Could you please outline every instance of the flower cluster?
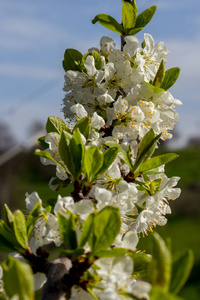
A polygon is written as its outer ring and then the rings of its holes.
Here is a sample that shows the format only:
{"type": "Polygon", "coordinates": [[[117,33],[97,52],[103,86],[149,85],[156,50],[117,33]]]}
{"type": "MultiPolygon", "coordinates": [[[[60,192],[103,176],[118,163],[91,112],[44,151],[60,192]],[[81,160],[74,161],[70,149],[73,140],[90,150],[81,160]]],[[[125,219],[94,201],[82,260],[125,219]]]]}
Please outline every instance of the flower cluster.
{"type": "MultiPolygon", "coordinates": [[[[179,73],[179,68],[172,68],[165,72],[166,58],[169,52],[162,41],[155,44],[151,34],[145,34],[141,47],[137,38],[133,35],[149,22],[155,11],[155,7],[150,8],[137,17],[137,7],[134,0],[132,4],[122,1],[123,26],[104,15],[95,16],[105,24],[113,21],[114,31],[122,34],[123,42],[121,50],[115,48],[115,42],[109,37],[101,37],[100,48],[90,48],[84,56],[75,49],[67,49],[64,56],[63,66],[66,71],[64,89],[66,93],[62,110],[68,123],[56,117],[49,117],[46,125],[47,135],[37,140],[44,150],[36,150],[35,154],[40,156],[42,164],[55,166],[56,170],[48,185],[53,191],[65,190],[65,196],[58,195],[57,199],[51,199],[46,206],[36,192],[27,195],[25,200],[27,211],[26,220],[22,212],[16,211],[13,215],[6,205],[0,229],[0,236],[6,244],[4,249],[18,252],[17,259],[29,261],[35,277],[35,289],[40,288],[47,281],[44,290],[43,299],[58,287],[59,298],[72,300],[91,299],[107,300],[140,299],[150,300],[149,295],[152,285],[140,278],[148,274],[142,268],[150,262],[152,256],[142,253],[142,261],[137,247],[140,237],[152,232],[154,227],[165,225],[167,221],[166,214],[171,214],[170,201],[179,197],[180,189],[176,187],[179,177],[168,178],[165,174],[165,164],[178,157],[175,153],[154,155],[160,140],[166,140],[172,137],[171,131],[179,118],[175,108],[182,103],[173,97],[168,90],[175,82],[179,73]],[[49,263],[46,249],[50,243],[54,254],[58,250],[60,258],[49,263]],[[141,276],[137,272],[138,257],[141,264],[138,269],[144,272],[141,276]],[[61,276],[58,270],[61,266],[61,276]]],[[[166,270],[170,272],[171,254],[162,240],[162,248],[156,241],[159,251],[165,251],[169,258],[166,270]]],[[[23,266],[18,265],[11,259],[4,267],[3,272],[9,274],[9,266],[23,270],[23,266]]],[[[163,292],[169,288],[168,278],[172,275],[166,274],[166,283],[162,283],[163,292]]],[[[1,267],[0,269],[0,297],[4,290],[1,267]]],[[[5,280],[5,292],[12,296],[7,288],[5,280]]]]}

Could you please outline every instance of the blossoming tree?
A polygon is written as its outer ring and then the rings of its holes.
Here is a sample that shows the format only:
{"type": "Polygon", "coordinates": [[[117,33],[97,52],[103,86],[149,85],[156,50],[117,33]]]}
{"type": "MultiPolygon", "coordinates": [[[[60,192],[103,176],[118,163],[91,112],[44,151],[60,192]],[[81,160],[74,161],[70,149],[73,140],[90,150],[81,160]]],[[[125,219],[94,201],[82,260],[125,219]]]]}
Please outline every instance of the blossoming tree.
{"type": "Polygon", "coordinates": [[[162,42],[154,43],[153,37],[145,32],[141,47],[135,34],[142,30],[150,21],[157,9],[154,5],[138,15],[136,1],[122,1],[122,24],[118,23],[115,19],[108,15],[102,14],[97,15],[92,22],[97,22],[120,35],[122,43],[121,49],[116,49],[114,40],[104,35],[100,41],[100,48],[90,48],[84,56],[76,49],[67,49],[64,55],[63,66],[65,73],[63,112],[67,122],[57,117],[52,116],[48,118],[46,126],[47,135],[37,140],[44,150],[36,150],[35,154],[40,156],[42,163],[55,165],[55,174],[48,184],[52,190],[66,189],[66,197],[59,196],[55,201],[50,200],[45,206],[37,193],[27,194],[25,200],[28,213],[24,215],[20,209],[12,213],[5,203],[3,218],[0,222],[0,252],[13,253],[3,262],[0,271],[1,282],[0,291],[0,299],[34,299],[34,289],[43,289],[42,299],[86,299],[114,300],[133,299],[180,299],[177,295],[188,277],[192,266],[193,257],[190,250],[173,260],[169,246],[155,232],[152,236],[152,254],[146,254],[136,249],[140,237],[147,235],[154,227],[166,225],[167,220],[165,215],[171,213],[169,202],[176,199],[180,194],[180,189],[176,187],[179,177],[168,178],[163,171],[166,164],[178,157],[175,153],[159,155],[154,154],[160,141],[172,138],[172,131],[178,119],[176,108],[181,102],[175,99],[168,90],[177,80],[180,69],[176,67],[165,71],[166,57],[169,52],[162,42]]]}

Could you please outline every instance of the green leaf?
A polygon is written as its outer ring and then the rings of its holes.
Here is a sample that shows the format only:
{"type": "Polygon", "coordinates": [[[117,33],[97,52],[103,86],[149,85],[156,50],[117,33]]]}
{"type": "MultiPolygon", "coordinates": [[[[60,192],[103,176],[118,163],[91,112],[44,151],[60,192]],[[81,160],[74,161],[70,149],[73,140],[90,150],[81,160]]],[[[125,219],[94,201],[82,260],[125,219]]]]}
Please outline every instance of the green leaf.
{"type": "Polygon", "coordinates": [[[49,148],[49,144],[45,142],[45,140],[46,136],[43,136],[37,139],[39,145],[44,149],[45,149],[49,148]]]}
{"type": "Polygon", "coordinates": [[[80,67],[82,59],[82,55],[83,56],[78,50],[74,49],[66,49],[65,53],[64,54],[63,67],[65,71],[71,70],[74,71],[81,71],[81,67],[80,67]]]}
{"type": "Polygon", "coordinates": [[[106,207],[96,214],[94,219],[93,234],[91,249],[92,249],[92,255],[97,255],[98,257],[98,252],[105,250],[109,247],[111,246],[120,230],[121,224],[121,220],[120,216],[119,209],[114,207],[108,206],[106,206],[106,207]]]}
{"type": "Polygon", "coordinates": [[[134,273],[139,273],[145,270],[148,270],[149,264],[150,263],[152,258],[151,257],[149,254],[143,253],[132,252],[127,256],[129,256],[133,259],[134,263],[134,273]]]}
{"type": "Polygon", "coordinates": [[[134,35],[141,31],[143,28],[144,27],[141,27],[137,28],[133,28],[129,30],[128,29],[128,34],[126,35],[134,35]]]}
{"type": "Polygon", "coordinates": [[[135,163],[133,167],[133,171],[137,170],[140,164],[147,160],[154,152],[158,141],[161,136],[162,133],[156,136],[155,135],[153,129],[149,130],[142,139],[139,145],[136,159],[135,163]]]}
{"type": "Polygon", "coordinates": [[[156,6],[153,6],[145,10],[140,14],[137,17],[136,21],[135,28],[145,27],[151,20],[157,8],[156,6]]]}
{"type": "Polygon", "coordinates": [[[48,151],[44,151],[37,149],[36,149],[34,153],[36,155],[43,157],[52,161],[56,164],[60,165],[63,169],[65,169],[62,164],[56,161],[51,155],[48,151]]]}
{"type": "Polygon", "coordinates": [[[69,135],[67,132],[63,131],[61,134],[59,144],[59,153],[61,158],[64,162],[67,167],[67,168],[72,175],[75,181],[76,180],[78,179],[81,173],[82,167],[85,148],[83,144],[81,136],[78,128],[77,127],[74,131],[73,136],[69,135]]]}
{"type": "Polygon", "coordinates": [[[87,180],[88,178],[89,183],[92,183],[102,166],[104,158],[103,154],[99,149],[98,147],[94,146],[89,148],[88,148],[85,154],[84,167],[84,168],[87,180]]]}
{"type": "Polygon", "coordinates": [[[117,22],[114,18],[106,14],[100,14],[96,16],[95,17],[92,21],[93,25],[94,24],[97,22],[98,22],[103,26],[110,30],[115,32],[121,35],[123,34],[123,26],[117,22]]]}
{"type": "Polygon", "coordinates": [[[6,204],[4,204],[3,215],[4,222],[9,226],[11,226],[9,225],[13,226],[14,216],[12,212],[10,210],[6,204]]]}
{"type": "Polygon", "coordinates": [[[159,68],[154,79],[153,84],[156,87],[160,87],[165,75],[165,67],[163,59],[162,60],[160,64],[159,68]]]}
{"type": "Polygon", "coordinates": [[[97,252],[96,255],[97,256],[100,258],[103,257],[116,257],[126,255],[126,254],[132,252],[128,249],[121,248],[115,247],[110,250],[106,250],[97,252]]]}
{"type": "Polygon", "coordinates": [[[34,228],[36,222],[38,218],[40,213],[41,213],[41,203],[39,202],[37,202],[34,207],[29,214],[28,217],[26,221],[27,233],[28,239],[31,233],[34,228]]]}
{"type": "Polygon", "coordinates": [[[150,270],[151,282],[153,286],[160,286],[163,290],[164,291],[168,291],[169,286],[171,277],[171,254],[166,245],[164,241],[159,235],[157,232],[154,232],[152,236],[152,259],[150,263],[150,270]]]}
{"type": "Polygon", "coordinates": [[[118,294],[126,297],[125,298],[133,299],[134,300],[138,300],[142,298],[139,298],[132,294],[127,292],[122,292],[118,294]]]}
{"type": "Polygon", "coordinates": [[[86,139],[88,139],[89,131],[90,119],[89,117],[85,117],[81,119],[75,124],[77,125],[75,125],[73,130],[75,130],[77,127],[82,135],[83,134],[86,139]]]}
{"type": "Polygon", "coordinates": [[[113,147],[118,148],[118,157],[121,157],[119,158],[131,168],[129,169],[132,169],[132,165],[130,157],[128,155],[123,149],[120,145],[112,141],[109,141],[104,144],[108,146],[111,148],[113,147]]]}
{"type": "Polygon", "coordinates": [[[192,250],[188,250],[183,253],[178,253],[180,254],[176,255],[173,261],[172,270],[172,277],[171,281],[170,292],[174,293],[175,294],[179,293],[182,288],[186,282],[189,277],[190,274],[194,263],[194,256],[192,250]]]}
{"type": "Polygon", "coordinates": [[[145,82],[142,84],[150,86],[154,94],[156,94],[160,93],[165,92],[165,90],[159,87],[153,85],[147,82],[145,82]]]}
{"type": "Polygon", "coordinates": [[[4,263],[2,265],[4,272],[3,278],[5,291],[9,298],[14,297],[12,296],[17,295],[19,296],[19,300],[27,300],[34,299],[34,280],[32,272],[31,267],[26,263],[21,262],[13,257],[8,257],[4,263]]]}
{"type": "Polygon", "coordinates": [[[13,221],[15,235],[18,242],[21,246],[24,249],[28,249],[28,239],[27,234],[26,221],[24,215],[20,210],[16,210],[14,213],[14,223],[13,221]]]}
{"type": "Polygon", "coordinates": [[[14,246],[20,247],[19,246],[19,244],[16,239],[13,228],[11,228],[2,220],[0,220],[0,236],[3,236],[4,239],[8,241],[8,242],[14,246]]]}
{"type": "Polygon", "coordinates": [[[83,249],[85,248],[76,248],[78,249],[73,250],[75,249],[71,250],[62,250],[60,254],[61,256],[68,257],[75,259],[76,259],[81,255],[83,254],[85,250],[83,249]]]}
{"type": "Polygon", "coordinates": [[[162,288],[158,287],[153,287],[150,292],[150,300],[184,300],[184,299],[170,293],[166,292],[164,292],[162,288]]]}
{"type": "Polygon", "coordinates": [[[79,242],[79,247],[83,247],[85,245],[89,238],[91,234],[93,229],[94,217],[95,217],[94,213],[91,213],[87,218],[84,223],[83,226],[79,242]]]}
{"type": "Polygon", "coordinates": [[[101,70],[103,65],[103,63],[101,57],[98,52],[94,50],[95,51],[91,51],[93,52],[91,53],[95,60],[95,66],[97,70],[101,70]]]}
{"type": "Polygon", "coordinates": [[[103,164],[101,168],[98,172],[97,177],[101,176],[110,166],[113,162],[117,156],[118,152],[118,148],[114,147],[107,149],[103,154],[103,164]]]}
{"type": "Polygon", "coordinates": [[[68,220],[66,217],[59,213],[57,214],[59,226],[60,233],[65,245],[67,246],[69,250],[73,250],[77,248],[77,240],[75,223],[74,218],[71,212],[69,210],[68,212],[69,216],[68,220]]]}
{"type": "Polygon", "coordinates": [[[136,22],[137,15],[137,11],[134,6],[129,3],[122,0],[123,5],[122,8],[122,20],[123,26],[127,34],[128,30],[134,27],[136,22]]]}
{"type": "Polygon", "coordinates": [[[63,130],[68,132],[71,133],[65,122],[60,118],[53,116],[49,116],[46,125],[46,129],[47,133],[54,132],[59,133],[57,134],[61,134],[61,133],[63,130]]]}
{"type": "Polygon", "coordinates": [[[174,85],[179,76],[180,72],[180,68],[176,67],[169,69],[166,71],[165,76],[160,87],[161,88],[165,90],[167,90],[174,85]]]}
{"type": "Polygon", "coordinates": [[[8,253],[15,252],[17,250],[13,244],[11,243],[0,234],[0,253],[8,253]]]}
{"type": "Polygon", "coordinates": [[[162,155],[156,156],[147,160],[141,164],[140,165],[138,169],[139,172],[142,172],[157,168],[158,167],[162,165],[166,164],[171,161],[179,157],[178,156],[178,155],[174,153],[167,153],[162,155]]]}

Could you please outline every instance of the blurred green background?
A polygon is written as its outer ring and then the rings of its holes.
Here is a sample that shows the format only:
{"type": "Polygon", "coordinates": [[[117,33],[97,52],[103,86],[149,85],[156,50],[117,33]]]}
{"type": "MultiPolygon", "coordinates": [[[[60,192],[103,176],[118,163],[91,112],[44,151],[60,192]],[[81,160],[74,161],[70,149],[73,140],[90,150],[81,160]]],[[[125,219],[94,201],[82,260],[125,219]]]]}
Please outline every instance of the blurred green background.
{"type": "MultiPolygon", "coordinates": [[[[176,152],[180,157],[166,166],[166,173],[168,177],[176,176],[180,176],[181,179],[178,185],[182,190],[181,196],[175,201],[171,202],[172,214],[167,216],[169,222],[163,227],[156,227],[155,230],[159,232],[163,238],[171,237],[172,241],[172,250],[174,253],[180,250],[184,250],[189,248],[193,250],[195,259],[195,264],[190,277],[184,288],[180,294],[184,299],[193,300],[200,300],[200,207],[200,146],[199,139],[189,145],[184,149],[176,151],[170,150],[164,146],[157,150],[157,154],[169,152],[176,152]]],[[[2,211],[3,205],[6,202],[13,211],[18,208],[25,209],[25,203],[24,201],[26,192],[30,193],[36,190],[43,201],[53,198],[57,198],[58,192],[54,192],[49,189],[48,184],[51,176],[55,174],[55,166],[44,166],[40,163],[40,159],[33,154],[36,144],[30,149],[25,149],[21,148],[14,156],[0,164],[0,211],[2,211]]],[[[141,238],[137,249],[149,251],[149,244],[151,233],[144,238],[141,238]]],[[[8,151],[7,146],[0,145],[0,158],[8,151]]],[[[63,189],[58,193],[64,196],[66,191],[63,189]]]]}

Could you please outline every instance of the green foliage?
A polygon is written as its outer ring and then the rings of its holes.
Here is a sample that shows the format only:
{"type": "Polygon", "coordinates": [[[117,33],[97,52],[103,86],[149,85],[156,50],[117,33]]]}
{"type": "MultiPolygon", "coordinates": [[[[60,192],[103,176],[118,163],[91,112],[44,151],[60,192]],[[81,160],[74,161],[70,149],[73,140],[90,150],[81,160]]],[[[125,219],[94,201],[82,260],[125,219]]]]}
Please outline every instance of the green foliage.
{"type": "Polygon", "coordinates": [[[153,157],[139,165],[138,170],[140,172],[142,172],[157,168],[162,165],[166,164],[171,161],[177,158],[178,156],[177,154],[173,153],[168,153],[166,154],[165,154],[153,157]]]}
{"type": "Polygon", "coordinates": [[[103,154],[99,149],[98,147],[94,146],[89,148],[88,148],[85,154],[84,167],[86,178],[88,179],[89,183],[92,183],[96,177],[103,164],[104,158],[103,154]]]}
{"type": "Polygon", "coordinates": [[[81,134],[83,134],[83,136],[87,139],[89,134],[90,126],[90,119],[89,117],[86,117],[82,118],[78,121],[74,127],[73,131],[78,128],[81,134]]]}
{"type": "Polygon", "coordinates": [[[160,86],[160,88],[165,89],[163,90],[167,90],[174,85],[178,78],[180,73],[180,68],[176,67],[170,69],[168,69],[165,74],[164,78],[160,86]]]}
{"type": "Polygon", "coordinates": [[[129,255],[133,260],[134,262],[134,271],[133,275],[141,277],[147,277],[149,269],[149,265],[151,261],[151,255],[144,253],[133,252],[129,253],[129,255]]]}
{"type": "Polygon", "coordinates": [[[93,213],[89,215],[85,221],[83,225],[82,231],[79,242],[79,247],[83,247],[86,243],[88,240],[93,229],[93,225],[95,216],[95,214],[93,213]]]}
{"type": "Polygon", "coordinates": [[[130,168],[132,171],[132,165],[130,157],[128,155],[123,149],[120,145],[112,141],[109,141],[105,143],[105,145],[111,147],[109,148],[116,147],[118,150],[118,156],[122,161],[122,162],[127,164],[130,168]]]}
{"type": "Polygon", "coordinates": [[[186,282],[191,272],[194,262],[194,256],[192,251],[191,250],[187,250],[186,252],[180,253],[175,256],[173,260],[172,271],[172,275],[170,288],[170,292],[174,293],[175,294],[179,293],[179,292],[182,288],[186,282]]]}
{"type": "Polygon", "coordinates": [[[147,160],[154,152],[158,141],[161,136],[161,134],[155,136],[153,129],[151,129],[151,130],[147,132],[141,141],[139,145],[136,160],[133,169],[135,172],[140,165],[140,164],[147,160]]]}
{"type": "Polygon", "coordinates": [[[160,87],[165,75],[165,67],[163,59],[160,64],[159,68],[154,79],[153,84],[156,87],[160,87]]]}
{"type": "Polygon", "coordinates": [[[98,256],[99,258],[104,257],[116,257],[125,255],[133,251],[127,249],[116,247],[115,247],[110,250],[99,251],[98,254],[98,256]]]}
{"type": "Polygon", "coordinates": [[[95,216],[93,227],[93,230],[91,239],[89,240],[91,249],[92,250],[91,255],[95,255],[98,256],[99,251],[105,250],[109,247],[111,246],[120,230],[121,224],[119,209],[109,206],[107,206],[104,208],[98,213],[95,216]]]}
{"type": "Polygon", "coordinates": [[[157,8],[156,6],[153,6],[145,10],[140,14],[137,17],[136,21],[135,28],[144,28],[151,20],[153,16],[154,15],[157,8]]]}
{"type": "Polygon", "coordinates": [[[41,203],[39,202],[37,202],[34,207],[29,214],[26,221],[27,233],[28,239],[30,236],[30,235],[34,228],[36,222],[41,212],[41,203]]]}
{"type": "Polygon", "coordinates": [[[64,67],[65,72],[69,70],[77,71],[81,71],[81,64],[83,55],[77,50],[75,49],[66,49],[64,56],[63,65],[63,69],[64,67]]]}
{"type": "Polygon", "coordinates": [[[162,288],[158,287],[153,287],[150,293],[150,300],[162,300],[160,299],[165,300],[183,300],[183,299],[177,296],[167,292],[164,292],[162,288]]]}
{"type": "Polygon", "coordinates": [[[26,221],[24,215],[20,210],[16,210],[14,213],[14,219],[13,224],[15,236],[18,242],[22,248],[26,250],[28,247],[28,238],[27,234],[26,221]]]}
{"type": "Polygon", "coordinates": [[[106,14],[98,14],[92,21],[93,25],[94,24],[97,22],[99,23],[108,29],[117,33],[121,35],[123,34],[123,26],[117,22],[114,18],[106,14]]]}
{"type": "Polygon", "coordinates": [[[150,263],[149,269],[150,273],[150,278],[153,286],[157,286],[161,287],[164,292],[168,291],[170,283],[171,277],[171,254],[163,239],[160,237],[158,233],[154,232],[152,236],[152,251],[151,249],[152,255],[152,259],[150,263]]]}
{"type": "Polygon", "coordinates": [[[134,1],[135,6],[134,6],[129,3],[122,0],[123,5],[122,8],[122,21],[125,33],[127,34],[130,29],[134,28],[136,22],[137,14],[137,7],[135,2],[134,1]]]}
{"type": "Polygon", "coordinates": [[[82,162],[84,155],[84,147],[80,133],[79,129],[78,128],[74,130],[73,136],[64,131],[61,134],[59,142],[59,148],[58,146],[60,156],[62,160],[63,160],[74,180],[78,179],[81,173],[82,169],[82,162]]]}
{"type": "Polygon", "coordinates": [[[69,250],[74,250],[76,249],[78,244],[77,241],[76,231],[75,222],[73,215],[69,210],[68,213],[69,217],[68,218],[59,213],[57,214],[59,227],[60,233],[65,245],[66,245],[69,250]]]}
{"type": "Polygon", "coordinates": [[[54,159],[48,151],[44,151],[37,149],[36,149],[34,153],[34,154],[50,160],[54,162],[55,164],[59,164],[62,168],[64,168],[61,164],[54,159]]]}
{"type": "Polygon", "coordinates": [[[4,282],[4,286],[6,294],[11,298],[15,295],[19,295],[19,300],[29,300],[34,298],[34,281],[32,271],[30,266],[26,263],[21,262],[12,257],[8,257],[4,263],[2,265],[4,273],[3,278],[4,282]]]}
{"type": "Polygon", "coordinates": [[[54,132],[59,133],[57,134],[61,134],[61,133],[63,130],[69,132],[70,134],[70,131],[65,122],[60,118],[53,116],[49,116],[46,125],[46,129],[47,133],[54,132]]]}

